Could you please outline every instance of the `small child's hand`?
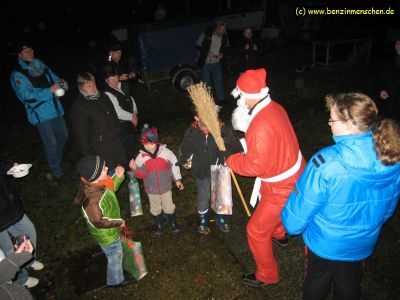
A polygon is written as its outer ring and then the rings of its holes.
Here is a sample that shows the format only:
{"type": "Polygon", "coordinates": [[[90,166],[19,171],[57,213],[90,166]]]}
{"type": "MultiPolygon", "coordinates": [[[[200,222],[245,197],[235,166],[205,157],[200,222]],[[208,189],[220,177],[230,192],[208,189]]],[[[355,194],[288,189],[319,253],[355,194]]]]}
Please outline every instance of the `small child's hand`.
{"type": "Polygon", "coordinates": [[[16,253],[22,253],[24,251],[28,251],[26,252],[32,253],[34,249],[32,244],[30,240],[28,239],[22,243],[17,249],[15,252],[16,253]]]}
{"type": "Polygon", "coordinates": [[[129,166],[131,170],[136,170],[137,168],[137,166],[134,159],[131,159],[130,163],[129,161],[129,166]]]}
{"type": "Polygon", "coordinates": [[[184,190],[184,186],[181,181],[176,181],[176,185],[179,190],[184,190]]]}
{"type": "Polygon", "coordinates": [[[126,225],[124,220],[122,220],[122,224],[119,226],[122,230],[125,226],[126,225]]]}
{"type": "Polygon", "coordinates": [[[118,165],[115,170],[115,173],[117,177],[123,177],[124,175],[125,170],[123,166],[118,165]]]}

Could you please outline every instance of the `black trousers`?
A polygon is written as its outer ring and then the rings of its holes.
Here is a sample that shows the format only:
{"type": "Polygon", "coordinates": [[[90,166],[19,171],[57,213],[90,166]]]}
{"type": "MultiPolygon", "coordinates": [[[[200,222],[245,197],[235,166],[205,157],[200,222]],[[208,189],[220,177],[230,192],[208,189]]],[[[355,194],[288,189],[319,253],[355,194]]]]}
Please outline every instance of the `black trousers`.
{"type": "Polygon", "coordinates": [[[350,262],[338,261],[334,261],[322,258],[306,248],[306,271],[305,280],[303,288],[303,300],[323,300],[327,298],[333,283],[333,298],[337,300],[353,300],[360,299],[360,288],[363,270],[363,261],[350,262]]]}

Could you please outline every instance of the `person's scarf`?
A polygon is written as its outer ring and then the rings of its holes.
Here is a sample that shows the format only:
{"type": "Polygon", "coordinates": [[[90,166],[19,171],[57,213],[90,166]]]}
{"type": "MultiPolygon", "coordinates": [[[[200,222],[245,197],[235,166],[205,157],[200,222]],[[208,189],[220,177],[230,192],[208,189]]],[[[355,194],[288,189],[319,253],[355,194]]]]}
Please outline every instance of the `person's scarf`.
{"type": "Polygon", "coordinates": [[[86,92],[81,89],[79,89],[79,91],[86,99],[91,100],[98,100],[99,96],[100,98],[100,93],[98,89],[95,94],[91,94],[86,92]]]}
{"type": "Polygon", "coordinates": [[[148,151],[143,147],[143,151],[149,155],[150,155],[151,158],[154,159],[157,157],[159,150],[160,145],[158,144],[157,143],[155,151],[153,153],[148,151]]]}
{"type": "Polygon", "coordinates": [[[47,67],[42,61],[38,59],[34,59],[32,62],[28,62],[23,60],[19,57],[18,59],[21,66],[28,71],[29,74],[34,77],[38,77],[42,75],[45,71],[47,68],[47,67]]]}

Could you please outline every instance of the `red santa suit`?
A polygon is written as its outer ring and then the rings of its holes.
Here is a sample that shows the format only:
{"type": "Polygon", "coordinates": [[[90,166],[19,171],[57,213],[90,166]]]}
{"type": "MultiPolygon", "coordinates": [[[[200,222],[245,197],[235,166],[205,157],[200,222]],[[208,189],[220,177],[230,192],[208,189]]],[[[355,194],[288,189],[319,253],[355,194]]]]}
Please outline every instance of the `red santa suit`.
{"type": "Polygon", "coordinates": [[[250,70],[242,74],[237,81],[237,90],[243,99],[262,99],[249,112],[249,124],[244,138],[247,149],[244,154],[239,153],[230,156],[226,161],[227,165],[235,172],[243,176],[256,176],[257,178],[252,197],[252,203],[260,195],[260,201],[247,226],[247,233],[248,243],[257,267],[255,275],[257,280],[266,283],[276,283],[280,280],[278,266],[273,254],[272,238],[279,239],[284,238],[286,233],[281,221],[280,215],[288,197],[294,186],[296,181],[300,176],[306,164],[300,153],[298,141],[288,116],[284,108],[269,97],[266,85],[266,72],[264,68],[257,70],[250,70]]]}

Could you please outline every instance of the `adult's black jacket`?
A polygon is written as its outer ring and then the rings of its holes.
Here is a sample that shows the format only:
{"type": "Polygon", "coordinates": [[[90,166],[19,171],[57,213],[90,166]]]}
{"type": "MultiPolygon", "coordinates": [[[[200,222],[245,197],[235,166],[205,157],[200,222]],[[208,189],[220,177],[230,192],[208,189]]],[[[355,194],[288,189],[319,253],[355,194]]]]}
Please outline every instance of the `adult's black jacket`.
{"type": "MultiPolygon", "coordinates": [[[[114,89],[107,85],[106,86],[104,90],[105,92],[109,92],[117,98],[119,106],[124,110],[128,112],[133,113],[133,106],[129,84],[125,82],[121,82],[121,89],[123,93],[120,92],[114,89]]],[[[135,131],[135,127],[133,125],[131,121],[119,120],[119,134],[122,135],[130,134],[134,132],[135,131]]]]}
{"type": "Polygon", "coordinates": [[[380,90],[384,90],[388,92],[389,98],[385,100],[379,100],[378,105],[379,110],[382,117],[395,119],[396,121],[400,122],[400,56],[396,56],[386,63],[381,73],[381,83],[380,90]]]}
{"type": "Polygon", "coordinates": [[[118,119],[113,106],[110,100],[105,94],[101,92],[100,97],[96,100],[89,100],[79,93],[70,109],[73,135],[79,151],[83,156],[90,155],[98,155],[105,159],[106,163],[109,168],[114,168],[118,165],[126,164],[127,160],[119,138],[118,123],[118,119]]]}
{"type": "MultiPolygon", "coordinates": [[[[208,29],[202,34],[204,34],[204,38],[201,45],[197,45],[196,47],[199,52],[198,58],[197,61],[198,66],[201,68],[205,65],[206,59],[211,46],[212,41],[213,29],[208,29]]],[[[224,33],[222,36],[220,49],[218,54],[224,54],[225,50],[229,47],[229,39],[227,33],[224,33]]]]}
{"type": "Polygon", "coordinates": [[[195,177],[203,179],[204,178],[209,178],[211,174],[209,166],[214,165],[218,162],[218,164],[224,164],[226,157],[232,154],[243,151],[242,145],[240,143],[229,129],[224,126],[221,127],[221,133],[227,152],[220,152],[215,142],[214,137],[210,134],[206,135],[194,124],[186,130],[180,149],[177,165],[182,165],[186,163],[189,158],[193,155],[192,160],[191,174],[195,177]]]}
{"type": "Polygon", "coordinates": [[[7,181],[8,180],[6,176],[7,171],[13,166],[13,162],[9,161],[1,161],[0,164],[0,232],[5,230],[16,223],[21,220],[24,214],[23,206],[18,194],[13,191],[7,181]]]}

